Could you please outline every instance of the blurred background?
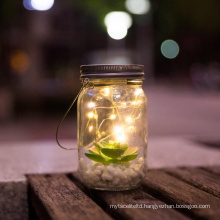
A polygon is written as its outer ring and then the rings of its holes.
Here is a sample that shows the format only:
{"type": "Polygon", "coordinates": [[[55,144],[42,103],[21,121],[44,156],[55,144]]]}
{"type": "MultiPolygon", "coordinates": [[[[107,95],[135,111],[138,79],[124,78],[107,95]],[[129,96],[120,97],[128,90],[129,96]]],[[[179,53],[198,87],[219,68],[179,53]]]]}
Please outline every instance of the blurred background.
{"type": "MultiPolygon", "coordinates": [[[[215,147],[219,147],[220,139],[220,15],[220,0],[124,0],[115,1],[103,0],[85,0],[81,1],[71,0],[9,0],[0,2],[0,140],[6,141],[54,139],[57,123],[81,87],[79,68],[82,64],[144,64],[146,76],[144,88],[149,100],[149,136],[176,135],[191,137],[215,147]]],[[[61,133],[61,138],[76,138],[76,107],[74,107],[64,124],[61,133]]]]}

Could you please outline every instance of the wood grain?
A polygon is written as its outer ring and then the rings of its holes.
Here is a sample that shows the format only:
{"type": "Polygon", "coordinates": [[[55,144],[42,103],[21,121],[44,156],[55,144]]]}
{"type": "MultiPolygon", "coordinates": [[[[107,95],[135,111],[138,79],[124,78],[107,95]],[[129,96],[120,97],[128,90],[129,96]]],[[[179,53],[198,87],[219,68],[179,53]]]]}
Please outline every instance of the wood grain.
{"type": "Polygon", "coordinates": [[[202,169],[189,167],[184,167],[182,168],[175,168],[165,169],[165,173],[166,172],[190,184],[209,193],[214,195],[220,198],[220,176],[217,175],[202,169]]]}
{"type": "Polygon", "coordinates": [[[220,175],[220,166],[213,166],[209,167],[203,167],[202,169],[206,170],[214,174],[219,175],[220,175]]]}
{"type": "Polygon", "coordinates": [[[30,184],[30,199],[35,210],[37,214],[40,219],[66,220],[79,219],[81,220],[86,219],[104,219],[108,220],[113,219],[108,215],[93,201],[86,195],[72,182],[64,175],[54,175],[33,175],[27,176],[30,184]]]}
{"type": "Polygon", "coordinates": [[[210,205],[211,208],[202,208],[182,209],[178,210],[182,212],[187,213],[194,218],[199,219],[206,219],[219,220],[220,212],[220,199],[183,181],[179,179],[168,174],[161,170],[149,170],[145,181],[143,185],[145,191],[161,199],[169,204],[190,205],[190,204],[195,205],[210,205]]]}
{"type": "Polygon", "coordinates": [[[173,209],[165,208],[158,208],[159,205],[163,206],[165,203],[153,197],[144,191],[140,188],[135,190],[124,191],[120,192],[113,192],[103,191],[89,190],[81,183],[77,174],[72,174],[73,181],[77,181],[78,186],[96,201],[101,206],[116,219],[151,220],[158,220],[181,219],[179,220],[186,219],[191,219],[187,217],[173,209]],[[136,208],[116,208],[119,204],[120,207],[124,206],[133,205],[138,207],[136,208]],[[110,205],[115,205],[115,208],[114,207],[110,208],[110,205]],[[148,205],[152,205],[151,209],[148,205]]]}

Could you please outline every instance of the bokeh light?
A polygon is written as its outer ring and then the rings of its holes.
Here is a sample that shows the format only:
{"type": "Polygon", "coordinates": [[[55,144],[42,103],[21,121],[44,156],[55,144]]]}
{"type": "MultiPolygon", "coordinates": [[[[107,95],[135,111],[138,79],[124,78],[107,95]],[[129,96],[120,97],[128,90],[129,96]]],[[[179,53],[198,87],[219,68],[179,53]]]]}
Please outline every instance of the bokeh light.
{"type": "Polygon", "coordinates": [[[149,1],[150,0],[126,0],[125,5],[128,11],[134,14],[138,14],[139,15],[148,13],[150,11],[151,5],[149,1]]]}
{"type": "Polygon", "coordinates": [[[53,6],[54,2],[54,0],[31,0],[31,6],[36,10],[43,11],[48,10],[53,6]]]}
{"type": "Polygon", "coordinates": [[[104,21],[107,28],[107,31],[110,37],[116,40],[119,40],[124,38],[127,34],[127,29],[131,27],[132,23],[132,19],[130,15],[128,13],[124,12],[110,12],[105,16],[105,20],[104,21]]]}
{"type": "Polygon", "coordinates": [[[165,40],[161,45],[161,52],[163,56],[169,59],[171,59],[176,58],[176,57],[179,53],[179,45],[173,40],[167,39],[169,40],[165,40]]]}
{"type": "Polygon", "coordinates": [[[106,26],[108,27],[109,26],[116,25],[120,26],[119,25],[125,26],[127,29],[131,27],[132,23],[132,19],[130,15],[128,13],[119,11],[114,11],[116,12],[111,12],[106,15],[104,21],[106,26]]]}
{"type": "Polygon", "coordinates": [[[28,54],[24,51],[20,50],[16,50],[18,51],[15,51],[11,54],[10,59],[10,66],[13,71],[14,71],[14,73],[21,75],[25,73],[28,69],[30,65],[30,60],[28,54]]]}
{"type": "Polygon", "coordinates": [[[28,10],[35,10],[32,6],[31,1],[32,0],[23,0],[23,6],[28,10]]]}
{"type": "Polygon", "coordinates": [[[115,25],[110,25],[112,26],[108,26],[107,31],[110,37],[116,40],[119,40],[124,38],[127,34],[127,28],[125,26],[115,25]]]}

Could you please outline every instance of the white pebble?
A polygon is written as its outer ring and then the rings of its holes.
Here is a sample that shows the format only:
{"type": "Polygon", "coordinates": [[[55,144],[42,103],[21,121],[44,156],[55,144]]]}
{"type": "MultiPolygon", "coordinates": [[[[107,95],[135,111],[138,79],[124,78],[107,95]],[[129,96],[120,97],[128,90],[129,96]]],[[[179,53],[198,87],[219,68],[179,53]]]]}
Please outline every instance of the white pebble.
{"type": "Polygon", "coordinates": [[[142,164],[144,160],[143,161],[143,157],[141,157],[138,159],[138,163],[141,164],[142,164]]]}
{"type": "Polygon", "coordinates": [[[98,170],[94,170],[94,173],[97,175],[101,175],[102,172],[101,171],[97,169],[98,170]]]}
{"type": "Polygon", "coordinates": [[[122,164],[116,164],[112,163],[107,165],[95,162],[94,161],[87,165],[85,160],[82,157],[79,161],[79,171],[81,175],[82,181],[88,186],[94,188],[104,188],[119,187],[126,188],[133,187],[140,183],[141,180],[145,177],[144,168],[143,161],[144,163],[143,157],[140,158],[131,162],[126,162],[122,164]]]}
{"type": "Polygon", "coordinates": [[[107,166],[106,170],[111,174],[113,174],[114,175],[116,171],[114,170],[116,169],[111,166],[107,166]]]}
{"type": "Polygon", "coordinates": [[[130,168],[135,168],[136,166],[135,162],[134,164],[133,162],[130,166],[130,168]]]}
{"type": "Polygon", "coordinates": [[[102,173],[105,169],[105,166],[104,165],[100,165],[96,167],[96,170],[100,170],[102,173]]]}
{"type": "Polygon", "coordinates": [[[103,175],[101,176],[103,180],[112,180],[113,178],[113,177],[109,175],[104,173],[105,174],[101,174],[103,175]]]}
{"type": "Polygon", "coordinates": [[[120,174],[121,179],[126,179],[127,177],[122,171],[120,174]]]}
{"type": "Polygon", "coordinates": [[[112,182],[115,186],[116,185],[119,183],[120,179],[118,178],[114,178],[112,182]]]}
{"type": "Polygon", "coordinates": [[[127,176],[125,177],[129,176],[128,169],[124,169],[126,170],[123,170],[123,174],[127,176]]]}

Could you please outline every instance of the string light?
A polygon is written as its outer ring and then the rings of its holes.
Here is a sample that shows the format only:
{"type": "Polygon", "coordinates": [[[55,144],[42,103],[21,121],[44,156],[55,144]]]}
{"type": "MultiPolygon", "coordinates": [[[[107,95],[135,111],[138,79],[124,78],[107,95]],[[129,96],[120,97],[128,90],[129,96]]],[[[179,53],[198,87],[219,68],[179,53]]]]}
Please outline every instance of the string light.
{"type": "Polygon", "coordinates": [[[110,94],[110,89],[108,88],[106,88],[101,91],[102,95],[107,96],[110,94]]]}
{"type": "Polygon", "coordinates": [[[89,112],[88,115],[89,118],[93,118],[94,117],[94,113],[93,112],[89,112]]]}
{"type": "Polygon", "coordinates": [[[116,141],[122,143],[126,142],[126,136],[123,134],[119,135],[116,136],[116,141]]]}
{"type": "Polygon", "coordinates": [[[121,105],[121,107],[126,107],[127,106],[126,102],[122,102],[121,105]]]}
{"type": "Polygon", "coordinates": [[[142,93],[142,89],[138,89],[135,91],[135,95],[138,95],[142,93]]]}
{"type": "Polygon", "coordinates": [[[116,141],[122,143],[126,141],[126,134],[125,136],[123,127],[119,126],[115,126],[114,129],[114,130],[116,141]]]}
{"type": "Polygon", "coordinates": [[[129,122],[133,121],[132,120],[132,117],[128,116],[127,118],[126,116],[126,121],[129,122]]]}
{"type": "Polygon", "coordinates": [[[121,127],[119,126],[115,126],[114,128],[114,132],[117,134],[122,132],[123,131],[121,127]]]}
{"type": "Polygon", "coordinates": [[[112,114],[110,117],[111,120],[112,118],[112,120],[116,118],[116,115],[112,114]]]}
{"type": "Polygon", "coordinates": [[[89,102],[88,105],[89,108],[93,108],[97,105],[93,102],[89,102]]]}
{"type": "MultiPolygon", "coordinates": [[[[101,95],[103,95],[99,97],[107,96],[107,99],[112,102],[112,105],[108,107],[100,107],[94,102],[90,100],[87,104],[88,108],[91,108],[90,112],[87,113],[87,117],[90,119],[96,119],[96,128],[90,124],[89,120],[86,128],[88,132],[96,131],[96,135],[97,141],[108,140],[109,137],[114,136],[114,141],[121,143],[126,143],[127,139],[128,139],[127,135],[135,134],[136,129],[134,125],[134,121],[136,121],[140,117],[140,113],[136,118],[137,109],[141,111],[139,108],[144,101],[140,95],[144,92],[141,88],[137,88],[133,93],[134,97],[130,100],[125,101],[125,100],[118,102],[115,107],[113,100],[110,96],[111,88],[102,88],[100,91],[101,95]],[[98,116],[96,109],[100,109],[104,109],[110,109],[109,110],[113,108],[113,112],[108,117],[103,119],[101,122],[97,120],[98,116]],[[99,130],[103,130],[102,126],[103,124],[106,126],[114,125],[111,129],[112,133],[102,131],[99,130]],[[107,120],[116,120],[111,122],[107,120]],[[115,125],[114,124],[115,122],[120,123],[115,125]],[[129,106],[132,109],[128,109],[129,106]]],[[[102,119],[102,117],[104,116],[100,115],[102,119]]]]}
{"type": "Polygon", "coordinates": [[[138,102],[134,101],[133,100],[132,105],[137,105],[137,103],[138,102]]]}

